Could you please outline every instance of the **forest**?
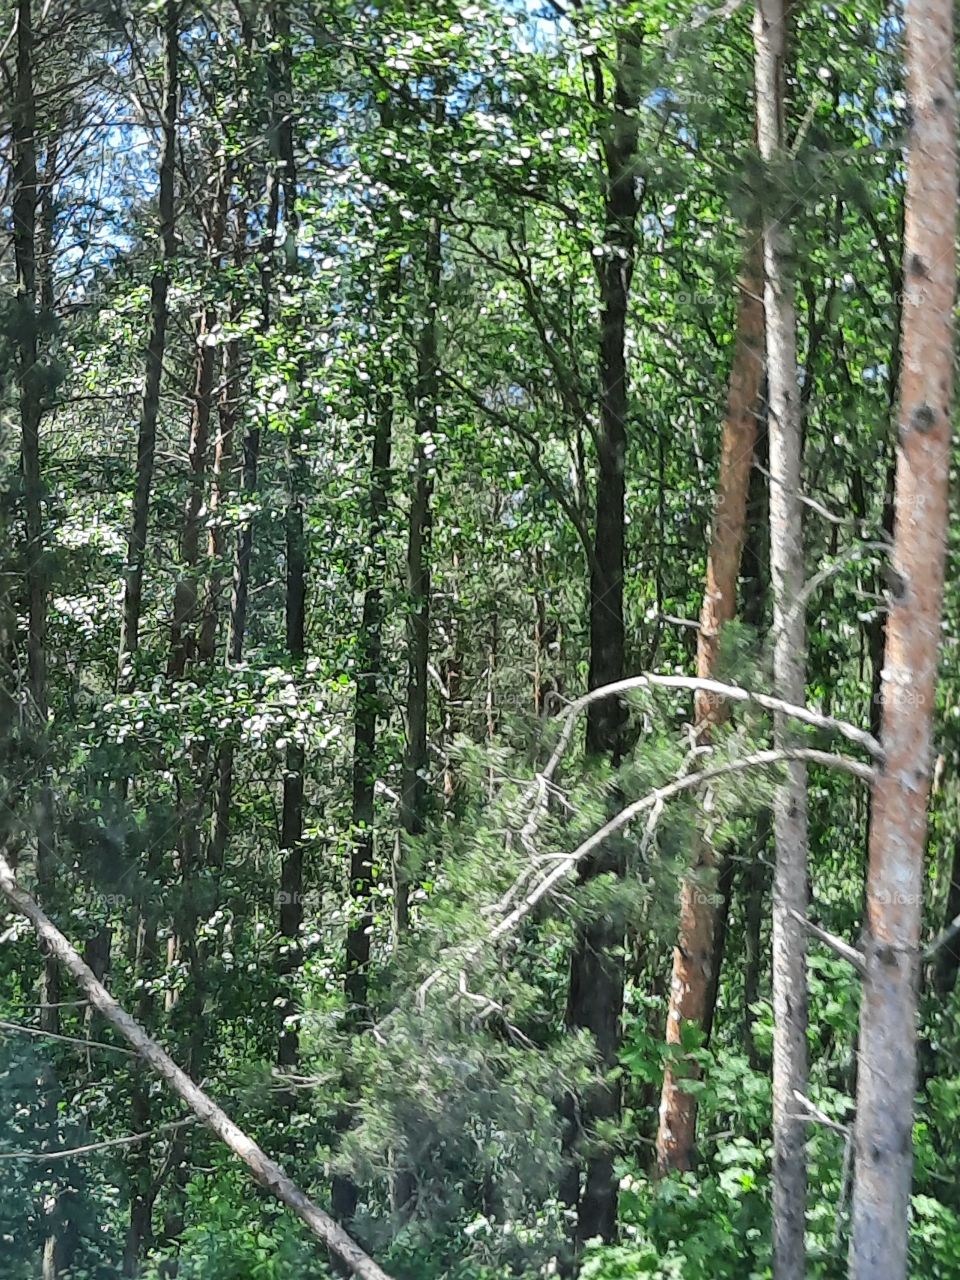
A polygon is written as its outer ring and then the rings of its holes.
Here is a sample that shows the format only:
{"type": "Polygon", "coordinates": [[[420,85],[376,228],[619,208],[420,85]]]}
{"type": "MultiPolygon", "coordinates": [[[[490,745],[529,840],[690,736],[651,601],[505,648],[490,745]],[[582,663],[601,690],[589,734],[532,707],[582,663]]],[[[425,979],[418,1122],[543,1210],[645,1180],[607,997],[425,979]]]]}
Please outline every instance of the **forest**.
{"type": "Polygon", "coordinates": [[[958,179],[953,3],[935,0],[0,0],[0,1280],[908,1280],[960,1280],[960,524],[950,517],[958,179]]]}

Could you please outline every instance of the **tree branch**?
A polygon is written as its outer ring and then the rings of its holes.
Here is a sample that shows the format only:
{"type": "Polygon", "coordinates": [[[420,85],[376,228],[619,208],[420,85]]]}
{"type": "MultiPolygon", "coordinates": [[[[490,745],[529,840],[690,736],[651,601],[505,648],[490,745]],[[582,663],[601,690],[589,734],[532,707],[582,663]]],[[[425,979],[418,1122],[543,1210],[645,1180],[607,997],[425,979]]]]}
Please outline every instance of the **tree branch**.
{"type": "MultiPolygon", "coordinates": [[[[464,949],[454,950],[448,958],[458,971],[465,969],[484,947],[493,944],[514,930],[536,905],[585,858],[644,812],[684,792],[696,789],[708,782],[753,768],[793,761],[800,761],[840,769],[873,786],[877,774],[872,766],[848,757],[806,748],[785,748],[761,751],[685,776],[652,791],[627,806],[569,853],[558,858],[552,870],[535,884],[514,908],[481,940],[464,949]]],[[[428,991],[449,972],[445,967],[434,970],[418,989],[415,1000],[422,1010],[428,991]]],[[[517,888],[512,885],[495,909],[500,911],[515,898],[517,888]]],[[[545,774],[540,774],[540,782],[545,785],[545,774]]]]}
{"type": "Polygon", "coordinates": [[[837,936],[828,932],[795,910],[791,909],[790,913],[806,930],[854,967],[859,974],[864,975],[866,971],[866,962],[863,954],[837,936]]]}
{"type": "Polygon", "coordinates": [[[570,704],[563,714],[565,723],[555,750],[540,776],[547,780],[551,778],[572,736],[576,717],[595,701],[641,688],[658,687],[708,692],[732,702],[750,703],[791,717],[814,727],[836,732],[851,742],[862,747],[877,761],[882,762],[883,754],[879,743],[870,733],[848,723],[809,709],[791,704],[772,696],[746,690],[717,681],[698,677],[649,674],[644,673],[592,690],[570,704]]]}
{"type": "Polygon", "coordinates": [[[196,1123],[195,1116],[161,1125],[152,1130],[137,1134],[109,1139],[68,1149],[62,1149],[48,1152],[13,1151],[0,1153],[0,1160],[24,1160],[42,1162],[79,1156],[114,1147],[132,1145],[148,1139],[155,1139],[158,1133],[177,1129],[196,1123]]]}

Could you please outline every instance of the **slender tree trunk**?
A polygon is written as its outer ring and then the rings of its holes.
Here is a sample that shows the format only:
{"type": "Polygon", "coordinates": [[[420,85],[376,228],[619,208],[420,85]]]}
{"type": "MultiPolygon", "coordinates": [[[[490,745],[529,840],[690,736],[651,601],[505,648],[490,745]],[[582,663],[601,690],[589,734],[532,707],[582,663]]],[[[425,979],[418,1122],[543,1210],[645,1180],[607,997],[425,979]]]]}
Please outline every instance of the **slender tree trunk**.
{"type": "MultiPolygon", "coordinates": [[[[354,709],[354,744],[352,778],[350,889],[356,917],[347,932],[345,986],[349,1024],[362,1029],[369,1021],[369,970],[371,949],[373,870],[378,725],[382,710],[383,659],[382,640],[384,617],[383,590],[387,572],[385,530],[389,500],[394,404],[394,390],[388,374],[377,395],[370,467],[368,558],[359,641],[357,686],[354,709]]],[[[355,1214],[360,1191],[349,1176],[335,1175],[332,1186],[332,1205],[337,1219],[348,1223],[355,1214]]],[[[380,290],[381,315],[385,318],[398,293],[399,271],[392,269],[380,290]]],[[[339,1127],[345,1131],[350,1122],[346,1111],[339,1119],[339,1127]]]]}
{"type": "MultiPolygon", "coordinates": [[[[424,272],[424,310],[417,341],[416,423],[417,435],[412,473],[413,490],[410,504],[407,549],[407,589],[408,599],[407,646],[406,745],[403,764],[400,814],[402,832],[407,839],[419,837],[425,830],[427,747],[428,675],[430,619],[430,566],[433,476],[430,458],[437,429],[438,379],[438,346],[437,317],[441,272],[441,231],[439,217],[433,214],[426,232],[424,272]]],[[[409,890],[406,850],[401,839],[396,870],[395,899],[395,927],[398,937],[406,933],[409,923],[409,890]]],[[[444,104],[438,99],[440,113],[444,104]]]]}
{"type": "MultiPolygon", "coordinates": [[[[197,571],[200,555],[201,513],[207,493],[207,475],[209,467],[209,440],[217,359],[214,333],[219,319],[216,308],[208,305],[199,321],[196,342],[196,362],[188,456],[190,475],[180,537],[180,572],[175,586],[168,667],[168,677],[181,680],[197,651],[195,628],[199,620],[197,571]]],[[[210,227],[209,246],[212,273],[216,275],[220,269],[225,231],[229,185],[225,163],[217,177],[210,227]]]]}
{"type": "MultiPolygon", "coordinates": [[[[742,1012],[742,1037],[744,1049],[751,1066],[758,1070],[761,1062],[753,1033],[753,1006],[759,1001],[763,957],[761,947],[762,926],[766,915],[765,901],[770,881],[768,855],[772,830],[772,819],[769,810],[765,809],[757,817],[751,851],[742,882],[744,945],[745,949],[742,1012]]],[[[764,473],[768,468],[766,419],[760,423],[757,453],[759,465],[752,474],[747,536],[741,570],[743,582],[743,620],[758,638],[764,634],[767,623],[767,604],[769,579],[767,485],[764,473]]],[[[765,407],[761,390],[761,411],[765,407]]]]}
{"type": "Polygon", "coordinates": [[[450,652],[445,663],[445,700],[443,734],[445,752],[443,781],[444,809],[449,814],[455,814],[459,782],[454,752],[454,745],[457,734],[460,730],[464,655],[463,650],[463,621],[461,615],[460,592],[460,561],[458,553],[453,552],[449,646],[450,652]]]}
{"type": "MultiPolygon", "coordinates": [[[[805,1123],[795,1095],[807,1093],[807,1010],[806,935],[798,917],[806,917],[808,900],[806,769],[799,761],[786,764],[787,781],[778,788],[773,809],[776,852],[773,895],[773,997],[774,1009],[773,1124],[774,1134],[773,1213],[774,1274],[777,1280],[804,1280],[806,1272],[804,1244],[806,1193],[805,1123]]],[[[774,679],[776,695],[797,705],[805,702],[806,626],[802,598],[804,563],[800,494],[802,429],[796,350],[796,319],[792,280],[787,265],[789,249],[783,209],[767,201],[763,210],[770,468],[771,577],[773,598],[774,679]]],[[[785,162],[784,69],[788,12],[782,0],[759,0],[754,20],[757,133],[761,160],[773,174],[765,190],[777,190],[777,168],[785,162]]],[[[775,715],[774,736],[776,748],[789,746],[794,732],[783,716],[775,715]]]]}
{"type": "MultiPolygon", "coordinates": [[[[281,1006],[281,1027],[277,1064],[282,1068],[294,1068],[299,1056],[299,1037],[290,983],[301,966],[300,936],[303,914],[304,749],[292,738],[286,749],[281,815],[280,934],[287,941],[281,967],[287,986],[281,1006]]],[[[285,513],[285,558],[286,562],[285,645],[292,675],[302,677],[305,654],[305,626],[307,574],[304,512],[305,471],[298,410],[293,411],[286,442],[285,461],[286,508],[285,513]]],[[[299,269],[298,247],[299,219],[297,188],[298,181],[291,116],[293,100],[290,61],[289,16],[283,3],[275,4],[271,12],[275,38],[280,44],[280,74],[286,107],[277,119],[277,138],[281,165],[280,176],[283,195],[284,246],[287,269],[295,274],[299,269]]],[[[291,400],[295,400],[298,388],[291,386],[291,400]]]]}
{"type": "Polygon", "coordinates": [[[179,5],[177,0],[166,0],[163,12],[164,58],[163,111],[161,123],[163,138],[159,172],[159,208],[161,257],[151,282],[150,327],[147,347],[145,378],[138,437],[136,476],[132,521],[128,538],[127,564],[125,577],[119,663],[122,683],[128,679],[124,672],[138,646],[149,510],[154,468],[162,373],[165,349],[171,264],[176,254],[175,221],[175,171],[177,120],[179,89],[179,5]]]}
{"type": "MultiPolygon", "coordinates": [[[[35,738],[35,758],[42,762],[43,742],[48,731],[47,648],[47,579],[40,430],[43,411],[40,373],[37,252],[39,207],[34,82],[35,31],[31,0],[18,0],[16,18],[16,75],[13,120],[13,234],[17,295],[16,353],[20,428],[20,462],[24,534],[23,561],[27,622],[27,691],[30,705],[26,719],[35,738]]],[[[57,877],[53,836],[53,800],[50,788],[40,780],[36,822],[37,880],[40,900],[49,905],[57,877]]],[[[70,1229],[63,1217],[63,1192],[59,1188],[48,1211],[48,1233],[42,1252],[42,1280],[55,1280],[68,1262],[70,1229]]],[[[39,1018],[41,1030],[53,1034],[59,1033],[59,974],[54,960],[45,953],[39,988],[39,1018]]],[[[42,1077],[43,1104],[49,1128],[56,1132],[60,1088],[53,1068],[47,1064],[42,1077]]],[[[49,278],[50,263],[42,275],[49,278]]]]}
{"type": "MultiPolygon", "coordinates": [[[[634,96],[629,87],[638,50],[632,37],[618,38],[615,101],[603,144],[605,172],[605,244],[597,265],[602,310],[599,343],[600,398],[594,540],[590,579],[588,684],[591,690],[624,678],[623,576],[625,523],[625,475],[629,398],[626,359],[626,322],[635,251],[636,196],[634,96]]],[[[618,1192],[612,1147],[597,1134],[601,1127],[616,1123],[620,1112],[620,1086],[608,1077],[616,1065],[620,1042],[624,978],[622,922],[603,915],[580,925],[572,952],[566,1017],[569,1026],[591,1033],[605,1078],[582,1097],[576,1121],[569,1115],[566,1146],[574,1155],[566,1196],[578,1199],[575,1247],[596,1236],[612,1241],[616,1233],[618,1192]]],[[[623,708],[615,699],[601,699],[589,705],[585,745],[589,756],[618,764],[622,748],[623,708]]],[[[581,863],[578,876],[581,884],[610,873],[623,874],[620,851],[606,845],[581,863]]]]}
{"type": "Polygon", "coordinates": [[[40,383],[37,296],[37,240],[38,184],[35,131],[36,126],[33,75],[34,36],[31,0],[18,0],[17,18],[16,94],[14,108],[14,158],[13,229],[17,293],[17,369],[21,439],[21,466],[25,536],[24,569],[27,610],[27,675],[29,694],[33,704],[31,718],[41,733],[45,731],[47,716],[46,639],[47,618],[40,435],[42,408],[40,383]]]}
{"type": "MultiPolygon", "coordinates": [[[[236,537],[227,633],[226,660],[228,666],[241,663],[246,632],[248,596],[253,552],[254,524],[252,514],[243,518],[236,537]]],[[[274,165],[268,165],[266,187],[266,214],[262,248],[260,333],[267,334],[271,323],[274,259],[279,218],[279,187],[274,165]]],[[[231,742],[224,742],[218,751],[213,825],[210,853],[211,865],[222,866],[229,836],[229,819],[233,789],[234,750],[231,742]]],[[[257,492],[260,448],[260,428],[255,418],[245,431],[241,449],[240,493],[245,502],[251,502],[257,492]]],[[[271,143],[271,160],[276,161],[278,156],[277,131],[272,117],[267,130],[271,143]]],[[[270,78],[276,78],[275,59],[271,59],[267,67],[274,67],[270,78]]]]}
{"type": "MultiPolygon", "coordinates": [[[[375,429],[372,445],[369,499],[370,509],[369,544],[371,551],[364,594],[359,644],[357,686],[354,713],[354,743],[351,822],[353,839],[350,868],[350,892],[360,910],[347,933],[345,991],[354,1018],[362,1024],[369,1018],[368,999],[370,949],[372,873],[373,868],[377,730],[382,708],[382,662],[383,586],[386,574],[384,538],[389,492],[393,413],[393,390],[386,385],[377,396],[375,429]]],[[[386,305],[395,297],[396,285],[393,277],[386,292],[386,305]]]]}
{"type": "MultiPolygon", "coordinates": [[[[485,701],[485,720],[487,746],[492,750],[494,746],[499,726],[499,716],[496,695],[496,674],[499,655],[500,631],[499,612],[495,602],[491,614],[487,660],[485,701]]],[[[492,765],[488,771],[488,797],[492,802],[496,789],[496,770],[492,765]]]]}
{"type": "MultiPolygon", "coordinates": [[[[172,681],[183,679],[197,655],[197,630],[200,623],[198,585],[203,503],[207,498],[210,426],[213,404],[217,349],[212,340],[218,320],[217,308],[207,305],[197,327],[195,375],[188,451],[189,479],[180,535],[180,565],[174,593],[167,674],[172,681]]],[[[189,977],[182,1002],[173,987],[167,1009],[178,1007],[177,1022],[185,1034],[187,1071],[194,1076],[200,1076],[208,1043],[203,1012],[207,988],[204,959],[198,934],[198,883],[203,871],[204,848],[200,829],[206,804],[203,777],[207,767],[207,747],[197,743],[180,775],[177,821],[177,862],[180,884],[173,931],[168,942],[168,963],[184,957],[189,977]]],[[[167,1163],[172,1172],[164,1223],[165,1245],[170,1246],[180,1239],[185,1225],[185,1188],[188,1176],[189,1132],[181,1129],[173,1136],[167,1163]]],[[[216,178],[209,220],[209,249],[214,276],[220,270],[230,185],[225,159],[216,178]]],[[[167,1263],[167,1274],[176,1275],[176,1261],[167,1263]]]]}
{"type": "MultiPolygon", "coordinates": [[[[168,316],[168,296],[172,263],[176,255],[175,218],[175,179],[179,82],[179,2],[167,0],[163,10],[164,70],[158,203],[161,255],[151,282],[150,319],[138,437],[136,475],[132,520],[129,532],[122,612],[118,678],[121,689],[132,681],[131,660],[139,646],[144,570],[168,316]]],[[[137,1276],[144,1243],[152,1238],[153,1180],[148,1143],[132,1150],[127,1171],[131,1190],[129,1226],[124,1248],[124,1275],[137,1276]]],[[[152,1005],[147,984],[156,960],[157,926],[153,912],[141,903],[134,923],[135,969],[142,983],[137,1015],[143,1020],[149,1017],[152,1005]]],[[[137,1132],[150,1128],[151,1106],[145,1083],[139,1077],[133,1081],[131,1116],[137,1132]]],[[[153,870],[154,854],[148,871],[153,870]]]]}
{"type": "MultiPolygon", "coordinates": [[[[754,237],[750,236],[741,274],[733,360],[730,376],[706,583],[697,642],[697,676],[715,677],[722,627],[734,618],[762,381],[764,327],[762,258],[754,237]]],[[[715,950],[718,919],[725,930],[726,912],[717,907],[729,903],[730,879],[717,891],[713,875],[717,857],[705,825],[697,834],[694,872],[682,882],[678,939],[674,952],[666,1037],[668,1045],[680,1046],[684,1023],[691,1023],[708,1032],[716,990],[713,979],[720,962],[715,950]]],[[[696,1067],[686,1064],[665,1069],[657,1139],[658,1166],[663,1171],[692,1167],[696,1125],[696,1098],[683,1089],[684,1078],[696,1078],[696,1067]]],[[[695,729],[698,744],[708,744],[713,729],[727,719],[730,709],[719,699],[703,693],[695,698],[695,729]]]]}
{"type": "Polygon", "coordinates": [[[907,88],[912,114],[908,141],[902,363],[895,498],[894,541],[883,682],[881,737],[885,762],[874,789],[864,945],[866,969],[861,1010],[850,1275],[855,1280],[904,1280],[907,1274],[907,1236],[912,1167],[912,1132],[916,1066],[916,1013],[922,882],[947,529],[953,376],[957,182],[953,10],[948,0],[910,0],[905,17],[907,88]]]}

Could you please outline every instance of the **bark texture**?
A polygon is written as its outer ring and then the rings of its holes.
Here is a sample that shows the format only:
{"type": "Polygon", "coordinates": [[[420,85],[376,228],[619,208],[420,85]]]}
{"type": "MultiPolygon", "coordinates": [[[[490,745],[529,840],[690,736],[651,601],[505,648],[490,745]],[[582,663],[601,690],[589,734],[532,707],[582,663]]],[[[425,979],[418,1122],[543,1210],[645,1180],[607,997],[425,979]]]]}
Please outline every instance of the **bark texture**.
{"type": "MultiPolygon", "coordinates": [[[[697,675],[704,678],[715,677],[722,626],[734,618],[762,380],[764,327],[762,254],[751,236],[740,279],[734,355],[730,376],[705,591],[697,640],[697,675]]],[[[681,885],[678,939],[674,952],[666,1035],[667,1044],[679,1046],[685,1022],[706,1029],[711,1017],[711,994],[714,990],[715,938],[723,896],[712,883],[716,857],[707,828],[699,831],[693,872],[681,885]]],[[[691,1169],[694,1154],[696,1119],[696,1099],[683,1089],[683,1080],[696,1075],[694,1067],[667,1066],[664,1076],[657,1136],[657,1158],[660,1171],[691,1169]]],[[[699,692],[695,699],[695,728],[698,743],[708,743],[712,730],[729,716],[728,704],[708,692],[699,692]]]]}
{"type": "MultiPolygon", "coordinates": [[[[412,473],[413,488],[409,513],[406,568],[408,601],[407,650],[406,742],[403,764],[400,814],[403,836],[414,839],[425,830],[429,645],[433,476],[430,458],[437,429],[439,353],[436,315],[441,275],[441,231],[439,218],[434,214],[426,231],[424,313],[417,341],[416,423],[417,435],[412,473]]],[[[407,849],[399,845],[395,879],[395,923],[398,936],[406,933],[409,923],[409,884],[407,849]]]]}
{"type": "MultiPolygon", "coordinates": [[[[279,906],[280,933],[286,940],[280,967],[290,983],[302,964],[300,937],[303,915],[304,749],[292,739],[286,750],[281,819],[281,864],[279,906]]],[[[285,646],[290,668],[296,679],[302,675],[306,649],[305,634],[307,573],[304,513],[305,467],[299,417],[296,407],[289,426],[285,452],[286,494],[285,527],[286,592],[285,599],[285,646]]],[[[283,201],[284,246],[287,270],[296,273],[299,269],[298,247],[299,215],[297,192],[298,182],[291,113],[293,101],[289,43],[289,15],[283,2],[271,8],[272,35],[280,47],[280,81],[286,107],[275,120],[283,201]]],[[[299,1039],[294,1002],[290,990],[281,1005],[281,1029],[277,1059],[280,1068],[295,1066],[299,1056],[299,1039]]],[[[291,387],[291,400],[296,400],[297,387],[291,387]]]]}
{"type": "MultiPolygon", "coordinates": [[[[783,700],[805,703],[806,627],[801,601],[804,579],[801,501],[802,409],[797,377],[796,318],[785,211],[780,204],[786,158],[784,117],[786,28],[790,12],[782,0],[759,0],[754,22],[757,135],[761,159],[767,171],[763,217],[770,480],[771,581],[773,600],[773,657],[775,690],[783,700]]],[[[772,978],[775,1028],[773,1074],[773,1243],[775,1280],[805,1280],[806,1128],[795,1094],[807,1094],[807,992],[805,931],[795,915],[807,916],[807,785],[805,764],[795,759],[784,766],[788,778],[777,790],[774,805],[775,863],[773,893],[773,945],[772,978]]],[[[787,748],[796,740],[788,720],[779,713],[774,718],[774,747],[787,748]]]]}
{"type": "Polygon", "coordinates": [[[869,856],[864,947],[866,966],[861,1010],[850,1275],[855,1280],[904,1280],[907,1274],[907,1224],[912,1172],[912,1129],[916,1068],[916,1016],[922,880],[931,766],[931,731],[939,650],[946,535],[953,384],[957,182],[953,10],[948,0],[910,0],[906,10],[907,90],[912,112],[908,141],[901,386],[894,506],[894,542],[881,705],[881,739],[886,759],[874,789],[869,856]]]}

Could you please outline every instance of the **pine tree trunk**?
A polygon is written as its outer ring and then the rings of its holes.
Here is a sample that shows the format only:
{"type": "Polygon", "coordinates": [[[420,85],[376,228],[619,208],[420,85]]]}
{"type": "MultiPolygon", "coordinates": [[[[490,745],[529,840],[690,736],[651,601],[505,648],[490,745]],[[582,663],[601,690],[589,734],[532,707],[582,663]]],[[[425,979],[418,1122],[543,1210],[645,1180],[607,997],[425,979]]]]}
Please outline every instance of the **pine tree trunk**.
{"type": "Polygon", "coordinates": [[[912,119],[908,138],[902,359],[891,588],[887,621],[881,723],[884,765],[874,789],[864,944],[866,969],[861,1009],[850,1274],[853,1280],[904,1280],[907,1274],[907,1224],[912,1172],[912,1134],[916,1065],[916,1014],[922,883],[947,528],[954,350],[955,253],[957,186],[953,11],[947,0],[910,0],[905,15],[907,87],[912,119]]]}
{"type": "MultiPolygon", "coordinates": [[[[430,618],[430,565],[433,479],[430,458],[437,429],[438,377],[437,311],[441,273],[441,231],[439,217],[432,215],[426,234],[424,273],[424,310],[417,342],[416,424],[417,435],[412,473],[413,485],[409,514],[407,550],[407,644],[406,745],[403,763],[400,815],[402,831],[407,838],[417,838],[425,830],[427,747],[428,673],[430,618]]],[[[398,937],[406,933],[409,925],[409,888],[406,851],[401,841],[395,872],[395,926],[398,937]]]]}
{"type": "MultiPolygon", "coordinates": [[[[374,845],[375,787],[377,776],[377,729],[382,710],[382,668],[383,588],[387,570],[384,537],[389,495],[393,416],[393,390],[387,385],[378,393],[370,470],[368,544],[371,549],[364,592],[359,640],[357,687],[354,711],[354,740],[351,823],[353,838],[350,867],[350,893],[360,910],[347,933],[345,991],[352,1018],[362,1024],[368,1020],[372,874],[374,845]]],[[[382,292],[384,312],[396,296],[397,279],[394,274],[382,292]]]]}
{"type": "MultiPolygon", "coordinates": [[[[378,775],[377,741],[379,721],[382,714],[384,590],[387,572],[385,537],[389,500],[394,407],[394,392],[388,375],[376,398],[374,431],[370,461],[368,559],[358,646],[358,673],[354,712],[354,741],[352,775],[350,890],[356,914],[346,936],[346,968],[344,982],[349,1026],[364,1030],[369,1021],[369,972],[371,945],[376,780],[378,775]]],[[[360,1191],[351,1177],[338,1173],[332,1181],[331,1198],[336,1220],[349,1223],[356,1211],[360,1191]]],[[[399,270],[390,270],[380,290],[380,314],[385,318],[399,291],[399,270]]],[[[351,1119],[346,1109],[338,1119],[338,1129],[347,1130],[351,1119]]]]}
{"type": "MultiPolygon", "coordinates": [[[[253,551],[254,524],[252,515],[246,515],[242,522],[236,536],[227,629],[226,660],[228,666],[241,663],[246,632],[248,600],[253,551]]],[[[271,143],[271,162],[267,169],[261,274],[260,333],[266,335],[269,331],[271,322],[274,263],[279,217],[279,188],[275,168],[278,157],[277,132],[272,107],[266,130],[271,143]]],[[[229,819],[233,790],[234,751],[232,743],[224,742],[218,751],[210,858],[212,865],[223,866],[229,835],[229,819]]],[[[242,497],[249,503],[257,493],[260,449],[260,427],[254,418],[247,427],[241,446],[240,489],[242,497]]],[[[268,60],[268,74],[272,87],[279,77],[275,57],[268,60]]],[[[252,47],[252,32],[245,28],[245,41],[252,47]]],[[[273,102],[279,90],[273,88],[273,102]]]]}
{"type": "MultiPolygon", "coordinates": [[[[16,15],[16,76],[13,109],[13,237],[16,279],[16,373],[19,393],[20,459],[24,537],[22,556],[27,618],[27,725],[34,740],[32,749],[38,762],[43,760],[43,742],[48,730],[47,645],[47,574],[40,430],[43,413],[40,369],[37,254],[39,209],[34,78],[35,31],[31,0],[18,0],[16,15]]],[[[36,869],[39,899],[49,905],[57,879],[53,825],[53,797],[50,788],[40,778],[36,816],[36,869]]],[[[41,1269],[43,1280],[55,1280],[69,1263],[71,1229],[64,1217],[64,1192],[59,1184],[47,1211],[47,1236],[43,1244],[41,1269]]],[[[39,986],[39,1021],[42,1032],[59,1034],[59,976],[55,962],[45,954],[39,986]]],[[[47,1064],[41,1073],[40,1084],[47,1127],[56,1135],[60,1087],[52,1065],[47,1064]]],[[[52,265],[48,262],[41,276],[49,279],[52,265]]]]}
{"type": "MultiPolygon", "coordinates": [[[[282,791],[280,852],[279,929],[284,942],[280,971],[285,988],[280,1005],[281,1023],[277,1064],[282,1068],[293,1068],[299,1059],[299,1038],[291,982],[302,966],[300,939],[303,916],[304,873],[303,858],[304,787],[304,747],[292,739],[287,746],[282,791]]],[[[302,678],[305,653],[305,626],[307,571],[304,519],[305,467],[297,409],[293,410],[285,448],[285,650],[294,679],[302,678]]],[[[299,232],[298,180],[292,123],[293,98],[290,59],[289,13],[281,2],[271,7],[272,36],[279,46],[280,110],[275,122],[283,202],[284,252],[288,272],[299,272],[298,236],[299,232]]],[[[299,388],[290,386],[290,401],[294,402],[299,388]]]]}
{"type": "MultiPolygon", "coordinates": [[[[737,585],[744,537],[763,368],[764,317],[762,296],[763,280],[761,254],[752,236],[740,278],[734,351],[722,437],[720,467],[697,647],[697,675],[706,679],[715,677],[722,626],[735,617],[737,585]]],[[[678,940],[674,952],[666,1037],[668,1045],[680,1046],[684,1024],[691,1023],[705,1032],[712,1019],[713,971],[720,958],[714,954],[720,902],[730,900],[717,892],[714,877],[716,855],[705,827],[698,833],[694,873],[682,882],[678,940]]],[[[657,1139],[658,1168],[688,1170],[693,1163],[696,1123],[696,1099],[682,1088],[684,1078],[696,1078],[696,1068],[688,1065],[665,1069],[657,1139]]],[[[695,699],[695,730],[699,744],[708,743],[713,729],[727,718],[728,709],[721,700],[703,693],[695,699]]]]}
{"type": "MultiPolygon", "coordinates": [[[[625,518],[625,475],[629,402],[626,345],[627,313],[634,261],[637,206],[634,166],[637,127],[631,113],[635,100],[629,86],[636,47],[628,36],[618,40],[614,117],[603,141],[606,187],[603,255],[597,259],[601,309],[599,352],[600,382],[600,428],[598,433],[594,539],[590,579],[588,688],[594,689],[623,679],[625,659],[623,597],[625,518]]],[[[571,959],[566,1019],[570,1027],[588,1031],[594,1039],[599,1065],[605,1075],[615,1068],[620,1042],[624,979],[623,926],[607,916],[589,920],[579,927],[571,959]]],[[[575,1247],[596,1236],[611,1241],[616,1234],[618,1193],[613,1151],[596,1130],[617,1121],[620,1113],[620,1090],[617,1082],[605,1078],[582,1097],[575,1125],[569,1116],[566,1148],[573,1157],[565,1195],[578,1200],[575,1247]]],[[[588,707],[586,742],[587,755],[618,764],[622,748],[623,708],[616,699],[600,699],[588,707]]],[[[605,846],[581,863],[577,875],[583,884],[603,875],[624,872],[619,852],[605,846]]]]}
{"type": "MultiPolygon", "coordinates": [[[[785,765],[787,780],[778,788],[774,804],[775,860],[773,899],[773,998],[774,1008],[773,1127],[774,1132],[773,1217],[774,1274],[777,1280],[805,1280],[806,1132],[795,1094],[807,1092],[807,994],[805,929],[797,918],[807,916],[807,790],[805,766],[795,761],[785,765]]],[[[800,494],[802,438],[802,415],[797,373],[795,308],[792,282],[787,265],[789,249],[783,210],[766,200],[763,212],[770,467],[771,580],[773,599],[774,682],[776,695],[795,704],[805,704],[806,627],[803,607],[797,607],[805,581],[800,494]]],[[[784,68],[788,14],[782,0],[760,0],[754,19],[757,134],[761,159],[771,173],[765,191],[778,190],[777,167],[784,164],[784,68]]],[[[774,721],[775,747],[788,747],[793,737],[791,725],[779,714],[774,721]]]]}
{"type": "MultiPolygon", "coordinates": [[[[196,626],[199,620],[197,571],[200,553],[201,513],[207,493],[207,475],[209,467],[209,441],[217,357],[214,333],[219,319],[216,308],[208,305],[200,318],[196,339],[196,359],[191,424],[188,450],[189,480],[180,536],[180,569],[174,592],[170,646],[167,675],[173,680],[182,679],[197,650],[196,626]]],[[[209,246],[211,274],[215,277],[220,269],[226,222],[229,182],[225,163],[217,177],[210,228],[209,246]]]]}
{"type": "Polygon", "coordinates": [[[138,647],[150,501],[154,469],[161,386],[168,316],[168,296],[171,264],[176,254],[175,219],[175,177],[177,122],[179,90],[179,5],[176,0],[166,0],[163,13],[164,59],[163,113],[161,122],[163,141],[160,163],[158,201],[161,242],[161,258],[151,282],[150,325],[146,357],[145,378],[138,437],[136,476],[132,521],[128,539],[119,662],[122,684],[130,679],[124,673],[138,647]]]}

